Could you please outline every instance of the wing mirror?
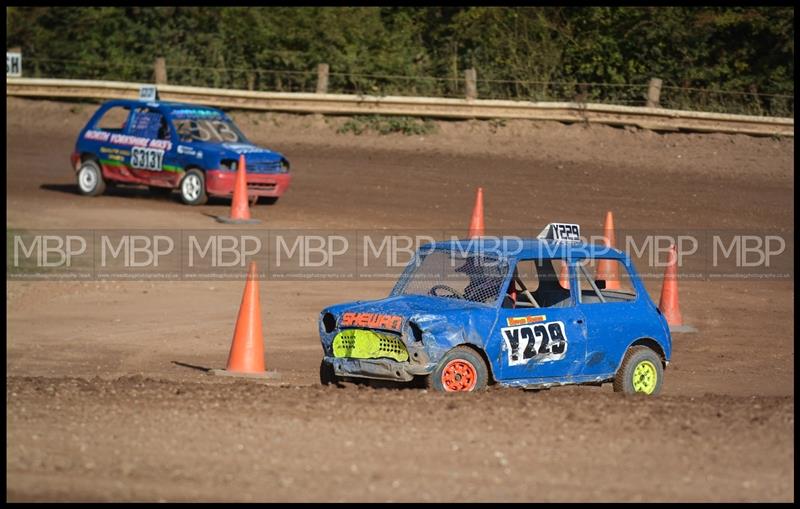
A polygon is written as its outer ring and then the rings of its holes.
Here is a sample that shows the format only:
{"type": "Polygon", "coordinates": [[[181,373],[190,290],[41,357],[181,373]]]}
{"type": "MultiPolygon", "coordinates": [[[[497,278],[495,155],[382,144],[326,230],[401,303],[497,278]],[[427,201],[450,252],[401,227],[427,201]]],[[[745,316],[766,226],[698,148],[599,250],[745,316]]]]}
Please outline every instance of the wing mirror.
{"type": "Polygon", "coordinates": [[[595,280],[595,283],[598,289],[600,290],[604,290],[606,287],[606,280],[595,280]]]}

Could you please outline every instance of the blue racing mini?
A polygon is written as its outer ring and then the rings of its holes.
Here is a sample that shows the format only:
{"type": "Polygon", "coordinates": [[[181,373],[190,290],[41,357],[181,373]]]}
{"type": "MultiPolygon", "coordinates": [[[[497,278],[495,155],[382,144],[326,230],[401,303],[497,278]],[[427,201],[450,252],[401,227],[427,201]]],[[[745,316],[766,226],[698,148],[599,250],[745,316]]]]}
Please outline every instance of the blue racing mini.
{"type": "Polygon", "coordinates": [[[419,248],[388,297],[378,300],[343,303],[326,308],[320,313],[319,328],[323,352],[319,378],[324,385],[367,378],[403,382],[423,381],[429,388],[445,392],[482,390],[490,384],[537,389],[556,385],[612,383],[616,392],[658,394],[662,388],[664,371],[671,357],[671,337],[667,322],[650,297],[629,258],[621,251],[601,245],[580,242],[578,225],[550,223],[535,240],[512,237],[486,237],[430,243],[419,248]]]}

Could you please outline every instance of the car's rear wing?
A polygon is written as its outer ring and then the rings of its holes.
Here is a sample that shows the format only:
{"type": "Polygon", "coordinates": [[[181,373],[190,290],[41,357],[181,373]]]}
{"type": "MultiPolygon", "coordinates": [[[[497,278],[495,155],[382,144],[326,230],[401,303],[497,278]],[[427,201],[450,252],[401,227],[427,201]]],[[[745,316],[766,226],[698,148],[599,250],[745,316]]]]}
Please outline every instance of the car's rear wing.
{"type": "Polygon", "coordinates": [[[578,224],[558,223],[550,223],[537,235],[537,239],[563,241],[577,242],[580,241],[580,228],[578,224]]]}

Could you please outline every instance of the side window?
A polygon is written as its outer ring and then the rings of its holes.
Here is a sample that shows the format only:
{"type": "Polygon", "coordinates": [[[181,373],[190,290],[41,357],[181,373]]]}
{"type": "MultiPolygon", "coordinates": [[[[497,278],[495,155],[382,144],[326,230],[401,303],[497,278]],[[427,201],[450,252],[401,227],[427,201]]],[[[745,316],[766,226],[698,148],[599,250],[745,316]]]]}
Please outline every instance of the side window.
{"type": "Polygon", "coordinates": [[[578,265],[578,278],[580,285],[580,295],[581,303],[586,304],[620,302],[630,301],[636,299],[636,291],[632,283],[630,275],[625,266],[620,260],[612,259],[593,259],[585,260],[578,265]]]}
{"type": "Polygon", "coordinates": [[[121,133],[124,129],[130,113],[130,107],[115,106],[107,110],[95,124],[95,128],[113,132],[121,133]]]}
{"type": "Polygon", "coordinates": [[[153,139],[170,140],[169,128],[166,120],[162,114],[149,108],[137,108],[133,114],[130,130],[130,134],[136,136],[153,139]]]}
{"type": "Polygon", "coordinates": [[[564,307],[572,305],[569,289],[562,287],[559,283],[554,260],[548,259],[540,260],[521,260],[517,264],[513,278],[507,289],[506,296],[503,303],[504,308],[531,308],[564,307]]]}
{"type": "MultiPolygon", "coordinates": [[[[181,142],[191,142],[195,140],[203,141],[203,137],[199,131],[196,121],[189,119],[175,119],[173,122],[181,142]]],[[[207,135],[205,139],[208,139],[207,135]]]]}

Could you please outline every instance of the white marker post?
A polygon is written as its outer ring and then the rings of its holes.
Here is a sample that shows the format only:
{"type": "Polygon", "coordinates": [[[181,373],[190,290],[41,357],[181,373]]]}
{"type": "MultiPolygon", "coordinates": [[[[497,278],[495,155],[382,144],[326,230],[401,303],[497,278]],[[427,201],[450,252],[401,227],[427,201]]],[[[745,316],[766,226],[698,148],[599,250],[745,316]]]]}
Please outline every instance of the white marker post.
{"type": "Polygon", "coordinates": [[[22,77],[21,53],[17,52],[7,52],[7,77],[22,77]]]}

